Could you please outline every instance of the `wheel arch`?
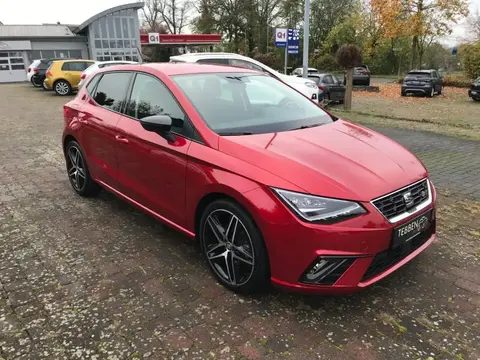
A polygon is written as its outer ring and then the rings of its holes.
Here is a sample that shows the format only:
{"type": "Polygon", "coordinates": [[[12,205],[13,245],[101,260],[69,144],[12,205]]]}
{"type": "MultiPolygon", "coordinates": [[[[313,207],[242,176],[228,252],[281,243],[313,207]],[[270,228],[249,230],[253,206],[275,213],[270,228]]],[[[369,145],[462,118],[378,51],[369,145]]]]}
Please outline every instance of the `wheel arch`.
{"type": "Polygon", "coordinates": [[[257,229],[263,241],[265,247],[266,253],[266,257],[268,273],[269,278],[271,275],[271,271],[270,256],[267,244],[264,238],[264,235],[258,222],[258,214],[253,211],[253,207],[248,204],[250,201],[244,197],[240,200],[230,194],[226,191],[221,191],[216,190],[205,195],[200,199],[195,210],[195,219],[194,217],[195,225],[195,241],[198,241],[198,237],[200,225],[200,221],[204,211],[208,205],[215,201],[220,199],[229,200],[233,202],[242,209],[243,209],[253,222],[254,227],[257,229]]]}
{"type": "Polygon", "coordinates": [[[67,134],[64,138],[63,140],[63,144],[62,145],[64,153],[66,153],[66,148],[68,144],[72,141],[74,141],[78,142],[76,138],[72,135],[71,134],[67,134]]]}

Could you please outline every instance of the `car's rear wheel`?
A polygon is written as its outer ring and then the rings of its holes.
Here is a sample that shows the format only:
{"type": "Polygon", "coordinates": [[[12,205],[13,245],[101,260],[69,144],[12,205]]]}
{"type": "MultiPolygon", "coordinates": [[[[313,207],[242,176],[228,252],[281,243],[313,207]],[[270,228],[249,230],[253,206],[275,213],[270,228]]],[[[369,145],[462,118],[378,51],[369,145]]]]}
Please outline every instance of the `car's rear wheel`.
{"type": "Polygon", "coordinates": [[[433,86],[432,87],[430,91],[427,95],[428,97],[433,98],[435,94],[435,90],[433,86]]]}
{"type": "Polygon", "coordinates": [[[66,145],[65,153],[67,172],[70,183],[74,190],[80,195],[86,197],[98,195],[101,190],[100,186],[94,182],[94,181],[91,177],[88,167],[86,163],[84,154],[79,144],[75,141],[71,141],[66,145]]]}
{"type": "Polygon", "coordinates": [[[209,204],[204,211],[200,220],[199,237],[201,247],[211,270],[221,284],[234,291],[247,294],[257,293],[266,289],[269,284],[269,266],[266,248],[261,233],[248,213],[235,202],[227,199],[219,199],[209,204]]]}
{"type": "Polygon", "coordinates": [[[59,80],[54,83],[54,90],[56,94],[61,96],[65,96],[71,93],[71,87],[69,83],[67,81],[63,80],[59,80]]]}
{"type": "Polygon", "coordinates": [[[404,97],[407,95],[406,91],[405,90],[401,90],[401,96],[404,97]]]}
{"type": "Polygon", "coordinates": [[[42,86],[42,84],[37,84],[34,80],[32,76],[31,81],[31,82],[33,86],[38,88],[42,86]]]}
{"type": "Polygon", "coordinates": [[[473,99],[472,97],[473,101],[480,102],[480,97],[473,97],[473,99]]]}

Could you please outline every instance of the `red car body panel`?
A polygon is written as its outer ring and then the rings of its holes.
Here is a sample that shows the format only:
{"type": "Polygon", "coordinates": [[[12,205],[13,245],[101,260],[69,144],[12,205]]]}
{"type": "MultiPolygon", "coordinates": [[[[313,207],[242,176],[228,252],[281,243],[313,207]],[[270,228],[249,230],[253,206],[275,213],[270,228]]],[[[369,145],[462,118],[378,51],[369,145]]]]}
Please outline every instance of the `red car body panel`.
{"type": "MultiPolygon", "coordinates": [[[[190,236],[195,237],[199,206],[203,200],[211,196],[226,196],[234,199],[247,210],[262,233],[268,252],[272,283],[291,290],[318,293],[351,292],[376,282],[409,261],[431,244],[435,237],[435,233],[419,248],[383,272],[362,283],[362,278],[376,254],[389,249],[394,227],[413,219],[418,212],[392,225],[369,201],[428,177],[425,167],[414,155],[395,142],[369,129],[341,120],[314,128],[269,134],[222,137],[210,130],[191,103],[171,79],[170,75],[206,72],[250,72],[244,69],[188,64],[154,64],[150,65],[123,65],[117,70],[146,72],[159,78],[176,98],[199,134],[201,142],[178,136],[172,143],[155,133],[146,131],[141,124],[125,115],[106,110],[94,102],[84,86],[73,100],[64,107],[65,126],[63,140],[74,137],[82,147],[92,176],[98,183],[139,208],[190,236]],[[365,214],[332,225],[321,225],[302,221],[280,200],[271,187],[335,198],[357,201],[367,210],[365,214]],[[301,276],[317,256],[345,255],[358,257],[343,275],[332,285],[310,285],[298,282],[301,276]]],[[[435,189],[431,183],[432,201],[424,211],[435,208],[436,196],[435,189]]],[[[103,71],[116,71],[113,66],[103,71]]]]}

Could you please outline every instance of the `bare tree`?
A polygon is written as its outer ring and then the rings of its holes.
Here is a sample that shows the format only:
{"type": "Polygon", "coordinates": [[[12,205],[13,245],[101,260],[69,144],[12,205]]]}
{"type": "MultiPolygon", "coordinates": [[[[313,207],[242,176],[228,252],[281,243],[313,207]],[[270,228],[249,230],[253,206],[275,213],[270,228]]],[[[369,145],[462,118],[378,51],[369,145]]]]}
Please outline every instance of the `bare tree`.
{"type": "Polygon", "coordinates": [[[470,15],[468,19],[469,28],[473,33],[474,38],[475,36],[475,40],[480,40],[480,11],[478,7],[475,12],[470,15]]]}
{"type": "Polygon", "coordinates": [[[151,31],[155,32],[159,30],[158,28],[160,25],[161,16],[159,10],[159,6],[160,0],[145,0],[145,7],[142,9],[144,17],[144,27],[151,31]]]}
{"type": "Polygon", "coordinates": [[[154,0],[158,2],[158,9],[163,21],[165,24],[169,33],[174,34],[180,34],[185,27],[189,25],[189,16],[192,9],[192,3],[188,0],[154,0]]]}

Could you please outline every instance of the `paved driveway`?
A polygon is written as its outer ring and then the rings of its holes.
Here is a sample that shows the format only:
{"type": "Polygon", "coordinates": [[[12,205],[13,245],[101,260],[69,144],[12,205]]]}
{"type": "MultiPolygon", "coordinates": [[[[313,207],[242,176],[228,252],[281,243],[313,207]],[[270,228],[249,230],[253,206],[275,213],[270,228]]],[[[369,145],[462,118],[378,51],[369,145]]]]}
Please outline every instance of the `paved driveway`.
{"type": "MultiPolygon", "coordinates": [[[[97,199],[82,199],[73,193],[66,178],[60,147],[62,124],[62,105],[66,99],[23,85],[0,85],[0,359],[268,359],[380,359],[480,359],[480,244],[480,204],[454,192],[440,198],[438,241],[413,262],[379,284],[353,296],[343,297],[309,297],[272,291],[253,298],[236,296],[214,283],[194,244],[105,192],[97,199]]],[[[456,151],[452,160],[443,165],[456,170],[455,162],[466,161],[456,151]]],[[[442,172],[442,164],[432,169],[434,177],[442,172]]]]}

